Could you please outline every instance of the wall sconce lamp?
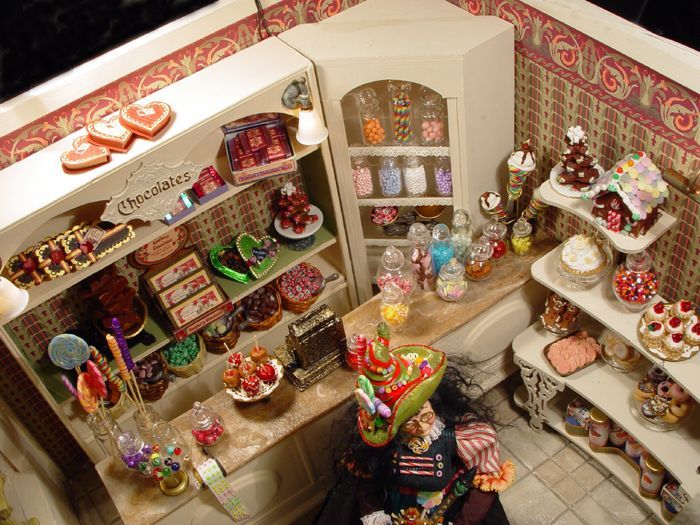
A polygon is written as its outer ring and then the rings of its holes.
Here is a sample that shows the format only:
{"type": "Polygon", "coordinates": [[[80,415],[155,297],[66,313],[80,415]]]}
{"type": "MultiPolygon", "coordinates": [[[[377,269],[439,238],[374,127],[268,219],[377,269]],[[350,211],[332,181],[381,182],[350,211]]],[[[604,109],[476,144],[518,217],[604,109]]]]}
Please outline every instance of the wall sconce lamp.
{"type": "Polygon", "coordinates": [[[4,323],[13,319],[23,312],[27,305],[29,300],[29,295],[27,290],[19,289],[11,282],[4,277],[0,277],[0,323],[4,323]]]}
{"type": "Polygon", "coordinates": [[[296,136],[298,142],[305,145],[315,145],[324,141],[328,136],[328,131],[321,120],[319,112],[314,109],[310,99],[310,95],[305,76],[293,81],[286,87],[282,97],[282,103],[284,107],[290,110],[294,110],[299,109],[299,124],[296,136]]]}

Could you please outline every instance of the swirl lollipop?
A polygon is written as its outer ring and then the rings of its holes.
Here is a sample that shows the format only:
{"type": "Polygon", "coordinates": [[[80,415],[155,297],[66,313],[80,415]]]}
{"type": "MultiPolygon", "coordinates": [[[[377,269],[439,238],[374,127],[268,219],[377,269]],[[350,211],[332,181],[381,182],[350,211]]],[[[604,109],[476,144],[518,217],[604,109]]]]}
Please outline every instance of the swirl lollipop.
{"type": "Polygon", "coordinates": [[[103,376],[101,372],[97,366],[93,361],[87,360],[87,367],[90,385],[93,390],[100,399],[105,399],[107,396],[107,390],[105,381],[103,376]]]}
{"type": "Polygon", "coordinates": [[[72,370],[86,362],[90,355],[90,349],[87,343],[80,337],[70,334],[61,334],[53,338],[49,344],[48,351],[50,360],[56,365],[66,370],[72,370]]]}
{"type": "Polygon", "coordinates": [[[94,389],[92,388],[90,375],[84,372],[79,374],[77,384],[78,399],[83,409],[88,413],[94,412],[98,407],[98,396],[94,389]]]}
{"type": "Polygon", "coordinates": [[[99,352],[96,348],[92,347],[90,349],[92,359],[95,363],[100,371],[106,378],[111,387],[123,393],[126,389],[126,386],[124,382],[116,373],[112,371],[107,360],[104,355],[99,352]]]}

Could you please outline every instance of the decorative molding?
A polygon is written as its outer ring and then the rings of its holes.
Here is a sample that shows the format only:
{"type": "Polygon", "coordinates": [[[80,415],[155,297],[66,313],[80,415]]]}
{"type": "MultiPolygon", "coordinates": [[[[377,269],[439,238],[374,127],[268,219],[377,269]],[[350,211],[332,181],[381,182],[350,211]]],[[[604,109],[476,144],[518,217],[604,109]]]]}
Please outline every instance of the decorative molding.
{"type": "Polygon", "coordinates": [[[515,353],[514,362],[520,367],[522,378],[528,393],[528,398],[524,405],[530,416],[529,426],[534,430],[541,431],[544,423],[546,421],[545,410],[547,403],[559,392],[564,391],[565,385],[555,380],[541,371],[520,358],[515,353]]]}
{"type": "Polygon", "coordinates": [[[382,146],[360,147],[348,147],[350,157],[367,156],[395,157],[402,156],[438,157],[450,156],[449,147],[433,147],[411,146],[400,146],[382,146]]]}
{"type": "Polygon", "coordinates": [[[411,197],[407,198],[357,198],[358,206],[364,207],[387,206],[412,206],[443,205],[447,206],[453,204],[453,197],[411,197]]]}

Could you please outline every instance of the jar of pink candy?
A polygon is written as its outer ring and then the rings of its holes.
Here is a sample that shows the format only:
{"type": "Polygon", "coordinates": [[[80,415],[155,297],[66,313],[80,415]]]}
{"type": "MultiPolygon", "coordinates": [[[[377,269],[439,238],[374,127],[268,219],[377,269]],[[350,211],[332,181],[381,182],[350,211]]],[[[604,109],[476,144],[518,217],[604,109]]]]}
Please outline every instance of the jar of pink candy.
{"type": "Polygon", "coordinates": [[[224,434],[224,428],[222,419],[219,415],[199,402],[194,402],[191,416],[192,428],[192,435],[200,446],[211,446],[217,443],[224,434]]]}
{"type": "Polygon", "coordinates": [[[419,111],[421,143],[426,146],[439,146],[444,144],[446,136],[445,127],[445,112],[442,103],[442,99],[437,93],[424,93],[422,104],[419,111]]]}
{"type": "Polygon", "coordinates": [[[352,168],[352,175],[356,196],[359,198],[367,197],[372,195],[374,190],[371,171],[369,165],[368,159],[363,156],[351,158],[352,168]]]}

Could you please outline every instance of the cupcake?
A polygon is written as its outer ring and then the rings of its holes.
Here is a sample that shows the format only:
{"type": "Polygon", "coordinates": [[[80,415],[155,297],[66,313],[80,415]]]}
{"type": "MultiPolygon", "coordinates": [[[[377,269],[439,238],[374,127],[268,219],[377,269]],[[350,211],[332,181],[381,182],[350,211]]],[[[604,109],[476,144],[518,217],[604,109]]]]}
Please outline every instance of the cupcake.
{"type": "Polygon", "coordinates": [[[686,300],[682,300],[675,303],[672,308],[673,314],[679,318],[683,320],[687,320],[694,315],[694,310],[693,306],[691,302],[686,300]]]}
{"type": "Polygon", "coordinates": [[[661,322],[654,321],[650,323],[646,326],[646,333],[645,337],[646,341],[649,346],[657,346],[664,336],[666,332],[664,326],[661,322]]]}
{"type": "Polygon", "coordinates": [[[689,344],[693,346],[700,345],[700,322],[695,317],[695,322],[689,322],[687,327],[685,331],[685,339],[689,344]]]}
{"type": "Polygon", "coordinates": [[[672,334],[683,333],[683,321],[679,318],[674,316],[670,318],[664,323],[664,327],[665,327],[668,333],[672,334]]]}
{"type": "Polygon", "coordinates": [[[662,322],[666,316],[666,310],[663,302],[658,302],[646,309],[644,316],[644,319],[649,322],[656,321],[662,322]]]}
{"type": "Polygon", "coordinates": [[[674,333],[666,336],[663,341],[664,348],[671,354],[676,354],[682,351],[684,344],[683,339],[683,335],[679,333],[674,333]]]}
{"type": "Polygon", "coordinates": [[[561,263],[563,268],[570,274],[585,276],[590,276],[598,274],[605,270],[607,263],[607,255],[599,242],[594,238],[588,235],[582,234],[578,234],[565,241],[561,253],[561,263]]]}

